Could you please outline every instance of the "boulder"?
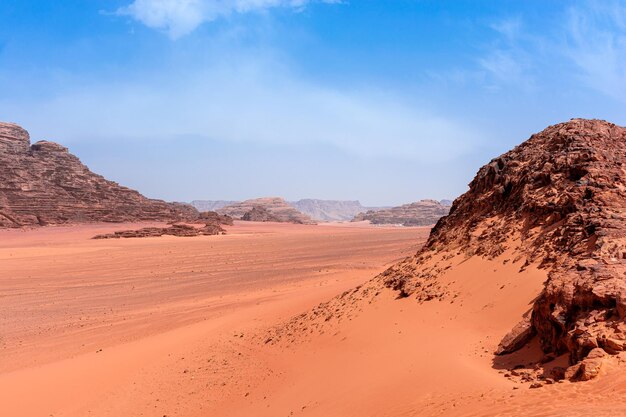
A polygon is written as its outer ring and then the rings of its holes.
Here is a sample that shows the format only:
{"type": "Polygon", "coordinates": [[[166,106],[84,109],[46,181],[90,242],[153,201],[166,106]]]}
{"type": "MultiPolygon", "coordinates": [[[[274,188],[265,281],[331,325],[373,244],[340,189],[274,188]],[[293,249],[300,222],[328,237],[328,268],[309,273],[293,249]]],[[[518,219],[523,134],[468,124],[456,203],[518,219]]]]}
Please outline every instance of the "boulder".
{"type": "Polygon", "coordinates": [[[507,354],[515,351],[524,346],[535,334],[535,330],[531,323],[529,318],[525,318],[516,325],[501,341],[495,353],[497,355],[507,354]]]}

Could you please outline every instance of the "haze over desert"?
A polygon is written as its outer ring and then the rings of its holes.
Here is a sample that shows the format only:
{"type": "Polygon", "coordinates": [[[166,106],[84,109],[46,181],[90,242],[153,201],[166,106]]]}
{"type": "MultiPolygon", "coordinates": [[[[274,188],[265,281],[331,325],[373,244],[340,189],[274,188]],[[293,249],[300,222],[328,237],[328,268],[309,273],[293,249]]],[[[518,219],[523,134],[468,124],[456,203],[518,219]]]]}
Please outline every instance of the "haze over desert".
{"type": "Polygon", "coordinates": [[[550,2],[400,0],[389,2],[322,0],[112,0],[74,1],[4,0],[0,8],[0,417],[479,417],[626,416],[626,0],[550,2]]]}

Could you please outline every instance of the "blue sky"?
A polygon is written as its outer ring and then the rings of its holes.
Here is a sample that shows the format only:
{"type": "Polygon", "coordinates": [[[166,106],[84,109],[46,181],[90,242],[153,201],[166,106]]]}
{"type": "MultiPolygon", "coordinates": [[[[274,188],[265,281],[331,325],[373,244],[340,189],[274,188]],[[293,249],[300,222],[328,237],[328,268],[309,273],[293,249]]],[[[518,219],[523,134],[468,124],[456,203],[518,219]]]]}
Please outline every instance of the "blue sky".
{"type": "Polygon", "coordinates": [[[2,0],[0,8],[0,120],[19,123],[29,130],[33,140],[48,139],[65,144],[95,171],[153,197],[183,201],[195,199],[242,199],[275,194],[289,198],[358,199],[369,205],[399,204],[423,198],[447,198],[461,195],[479,167],[548,125],[577,117],[600,118],[626,125],[626,1],[453,0],[325,1],[303,0],[2,0]]]}

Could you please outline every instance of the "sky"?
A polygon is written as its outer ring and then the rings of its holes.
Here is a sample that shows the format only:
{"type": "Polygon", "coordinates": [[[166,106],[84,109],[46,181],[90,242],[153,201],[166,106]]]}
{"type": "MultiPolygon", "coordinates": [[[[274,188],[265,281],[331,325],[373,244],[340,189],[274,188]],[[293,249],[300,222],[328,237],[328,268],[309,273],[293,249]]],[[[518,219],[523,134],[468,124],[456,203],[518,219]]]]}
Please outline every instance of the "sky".
{"type": "Polygon", "coordinates": [[[304,198],[359,200],[365,205],[395,205],[426,198],[445,199],[460,196],[480,167],[549,125],[577,117],[598,118],[626,126],[626,1],[457,0],[1,0],[0,5],[0,120],[22,124],[34,140],[54,140],[66,146],[94,171],[152,197],[175,201],[202,199],[239,200],[263,196],[281,196],[289,200],[304,198]]]}

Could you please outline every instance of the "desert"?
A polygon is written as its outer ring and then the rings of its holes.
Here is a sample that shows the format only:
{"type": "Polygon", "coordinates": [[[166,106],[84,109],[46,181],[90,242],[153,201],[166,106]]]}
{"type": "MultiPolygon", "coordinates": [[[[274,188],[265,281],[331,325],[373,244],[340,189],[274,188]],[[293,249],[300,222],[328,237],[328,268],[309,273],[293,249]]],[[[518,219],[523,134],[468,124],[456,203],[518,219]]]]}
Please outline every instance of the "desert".
{"type": "MultiPolygon", "coordinates": [[[[2,230],[2,365],[0,380],[2,414],[16,416],[54,415],[58,416],[111,415],[134,415],[148,412],[157,415],[204,415],[208,412],[230,413],[222,402],[229,397],[236,402],[255,386],[259,390],[267,376],[262,357],[255,357],[256,338],[274,324],[364,281],[392,262],[415,251],[428,232],[423,228],[393,229],[331,226],[319,227],[273,223],[240,222],[227,227],[228,235],[181,238],[172,236],[140,239],[92,240],[93,235],[113,229],[106,225],[75,225],[24,231],[2,230]]],[[[134,228],[138,224],[119,224],[116,229],[134,228]]]]}
{"type": "Polygon", "coordinates": [[[3,0],[0,7],[0,417],[617,417],[626,413],[626,1],[510,2],[435,1],[354,2],[338,0],[125,0],[77,2],[3,0]]]}
{"type": "Polygon", "coordinates": [[[103,416],[126,415],[183,415],[187,416],[366,415],[618,415],[626,411],[626,404],[616,397],[626,386],[622,371],[624,337],[621,304],[621,253],[611,233],[619,234],[619,216],[601,214],[616,209],[622,190],[606,182],[620,175],[613,160],[622,154],[605,151],[622,145],[626,129],[603,121],[579,119],[550,127],[480,169],[469,190],[434,227],[387,227],[359,222],[308,224],[294,222],[235,220],[212,211],[192,216],[199,226],[143,222],[110,224],[91,222],[1,230],[2,362],[0,381],[3,413],[8,415],[103,416]],[[189,233],[211,220],[218,222],[221,233],[189,233]],[[546,310],[571,309],[564,324],[546,310]],[[119,239],[131,230],[140,232],[142,239],[119,239]],[[562,292],[575,282],[574,296],[562,292]],[[163,233],[178,227],[184,234],[163,233]]]}

